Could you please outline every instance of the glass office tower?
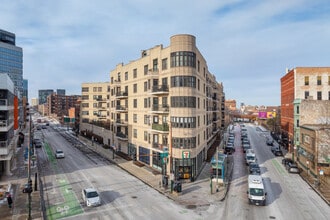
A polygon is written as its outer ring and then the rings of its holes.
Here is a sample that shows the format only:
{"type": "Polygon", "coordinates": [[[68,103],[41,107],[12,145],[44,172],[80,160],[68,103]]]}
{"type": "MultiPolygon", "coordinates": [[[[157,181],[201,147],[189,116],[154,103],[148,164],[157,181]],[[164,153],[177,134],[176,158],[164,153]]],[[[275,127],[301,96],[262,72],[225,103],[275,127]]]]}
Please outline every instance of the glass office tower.
{"type": "Polygon", "coordinates": [[[14,83],[15,88],[16,92],[15,92],[19,99],[21,99],[23,94],[23,52],[22,48],[16,46],[16,39],[15,34],[0,29],[0,73],[7,73],[11,79],[14,83]]]}

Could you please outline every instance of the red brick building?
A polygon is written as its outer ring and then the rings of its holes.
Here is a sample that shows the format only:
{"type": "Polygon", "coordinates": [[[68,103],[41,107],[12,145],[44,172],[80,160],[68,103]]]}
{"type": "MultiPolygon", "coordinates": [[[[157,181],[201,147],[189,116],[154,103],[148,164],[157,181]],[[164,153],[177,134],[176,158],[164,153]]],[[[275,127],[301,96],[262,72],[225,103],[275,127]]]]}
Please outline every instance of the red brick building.
{"type": "Polygon", "coordinates": [[[294,101],[299,99],[322,100],[330,100],[330,67],[298,67],[286,71],[286,75],[281,78],[281,121],[282,141],[284,138],[286,148],[288,146],[289,151],[293,153],[293,145],[295,124],[294,117],[294,101]]]}

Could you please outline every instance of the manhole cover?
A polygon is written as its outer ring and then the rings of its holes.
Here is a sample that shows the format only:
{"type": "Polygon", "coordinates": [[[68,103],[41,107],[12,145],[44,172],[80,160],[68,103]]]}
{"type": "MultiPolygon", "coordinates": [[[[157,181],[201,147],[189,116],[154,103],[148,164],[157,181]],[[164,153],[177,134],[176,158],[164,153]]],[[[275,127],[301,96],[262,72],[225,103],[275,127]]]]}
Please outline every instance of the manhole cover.
{"type": "Polygon", "coordinates": [[[133,196],[130,198],[136,199],[137,197],[138,196],[133,196]]]}
{"type": "Polygon", "coordinates": [[[186,208],[189,209],[196,209],[198,207],[195,205],[187,205],[186,208]]]}

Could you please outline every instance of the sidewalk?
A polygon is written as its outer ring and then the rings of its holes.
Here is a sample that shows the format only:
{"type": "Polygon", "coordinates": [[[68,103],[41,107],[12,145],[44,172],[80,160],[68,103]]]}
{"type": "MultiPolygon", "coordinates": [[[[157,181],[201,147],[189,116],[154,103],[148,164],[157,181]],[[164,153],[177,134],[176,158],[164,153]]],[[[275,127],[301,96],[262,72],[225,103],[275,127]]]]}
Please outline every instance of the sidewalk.
{"type": "Polygon", "coordinates": [[[309,184],[311,188],[313,188],[326,203],[330,206],[330,185],[324,182],[318,185],[319,184],[315,184],[315,178],[314,178],[310,175],[306,174],[308,173],[304,171],[300,173],[300,176],[305,180],[307,184],[309,184]]]}
{"type": "MultiPolygon", "coordinates": [[[[0,200],[0,220],[23,219],[27,219],[29,215],[29,209],[28,194],[22,192],[22,188],[27,181],[27,169],[25,164],[24,166],[24,160],[23,155],[24,147],[20,147],[22,148],[17,148],[14,158],[15,162],[15,167],[13,167],[11,176],[4,176],[0,177],[0,185],[7,185],[11,184],[10,192],[12,196],[13,200],[12,208],[9,208],[6,199],[0,200]]],[[[31,194],[31,215],[32,219],[42,219],[42,212],[40,202],[40,195],[39,191],[33,191],[31,194]]],[[[21,146],[28,146],[28,127],[22,131],[25,135],[24,144],[21,146]]],[[[34,175],[37,171],[37,167],[31,167],[31,177],[33,184],[33,190],[35,182],[34,179],[34,175]]]]}

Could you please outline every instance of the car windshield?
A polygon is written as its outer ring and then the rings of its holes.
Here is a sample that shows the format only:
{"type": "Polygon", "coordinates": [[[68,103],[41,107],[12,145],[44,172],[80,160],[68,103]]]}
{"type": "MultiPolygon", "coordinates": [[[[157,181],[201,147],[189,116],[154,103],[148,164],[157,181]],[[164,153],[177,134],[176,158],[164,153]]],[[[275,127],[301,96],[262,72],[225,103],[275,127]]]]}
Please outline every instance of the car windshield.
{"type": "Polygon", "coordinates": [[[264,194],[264,193],[263,189],[254,188],[250,188],[250,195],[257,196],[263,196],[264,194]]]}
{"type": "Polygon", "coordinates": [[[253,156],[247,156],[247,160],[254,160],[255,157],[253,156]]]}
{"type": "Polygon", "coordinates": [[[63,153],[63,151],[61,150],[57,150],[57,153],[63,153]]]}
{"type": "Polygon", "coordinates": [[[98,197],[98,193],[95,191],[91,191],[93,192],[88,192],[86,195],[87,198],[91,198],[98,197]]]}

